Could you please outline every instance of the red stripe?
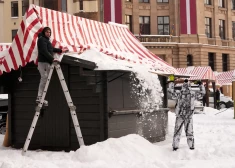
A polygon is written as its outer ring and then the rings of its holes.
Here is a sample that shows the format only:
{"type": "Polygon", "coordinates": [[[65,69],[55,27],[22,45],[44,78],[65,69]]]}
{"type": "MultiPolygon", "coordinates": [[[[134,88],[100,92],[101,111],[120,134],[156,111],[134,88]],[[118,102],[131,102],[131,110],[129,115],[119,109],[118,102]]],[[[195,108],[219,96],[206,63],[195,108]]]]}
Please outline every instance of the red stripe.
{"type": "Polygon", "coordinates": [[[20,40],[18,34],[15,36],[15,41],[17,46],[17,50],[18,49],[22,64],[22,66],[26,66],[25,65],[23,54],[23,50],[22,47],[20,43],[20,40]]]}
{"type": "MultiPolygon", "coordinates": [[[[66,34],[65,25],[65,20],[63,12],[62,15],[62,22],[64,25],[62,30],[63,36],[64,36],[67,43],[67,44],[71,46],[71,44],[69,40],[68,39],[67,35],[66,34]]],[[[70,38],[71,36],[71,32],[69,32],[70,38]]],[[[67,20],[66,20],[67,23],[69,21],[67,20]]],[[[66,16],[69,16],[67,14],[66,14],[66,16]]],[[[66,25],[67,25],[67,24],[66,23],[66,25]]],[[[67,18],[67,17],[66,17],[66,18],[67,18]]]]}
{"type": "Polygon", "coordinates": [[[27,11],[26,19],[30,17],[35,11],[33,7],[32,9],[27,11]]]}
{"type": "Polygon", "coordinates": [[[29,62],[32,55],[32,53],[34,49],[36,44],[36,40],[39,33],[40,32],[42,31],[42,28],[40,29],[34,34],[33,39],[31,43],[31,45],[27,54],[26,61],[27,62],[29,62]]]}
{"type": "MultiPolygon", "coordinates": [[[[73,20],[73,25],[74,25],[74,20],[76,21],[76,26],[78,26],[78,27],[80,34],[84,40],[87,40],[85,39],[86,36],[84,37],[84,35],[81,26],[78,21],[80,19],[80,21],[83,19],[81,17],[78,18],[78,17],[74,17],[73,19],[75,19],[73,20]]],[[[76,34],[76,40],[79,46],[80,45],[80,48],[82,46],[81,43],[79,42],[79,38],[77,37],[78,35],[76,34]]],[[[87,41],[86,42],[87,43],[87,41]]],[[[76,29],[75,30],[76,30],[76,29]]],[[[75,31],[76,32],[76,31],[75,31]]]]}
{"type": "Polygon", "coordinates": [[[6,72],[10,72],[10,70],[8,65],[5,59],[3,62],[3,64],[6,70],[6,72]]]}
{"type": "Polygon", "coordinates": [[[22,30],[23,35],[25,30],[25,25],[23,21],[22,21],[20,25],[22,30]]]}
{"type": "Polygon", "coordinates": [[[116,52],[117,50],[117,49],[115,45],[114,44],[113,40],[112,39],[115,38],[111,35],[113,34],[110,34],[111,30],[110,31],[111,27],[110,25],[107,25],[107,28],[108,36],[111,40],[111,43],[115,50],[116,52]]]}
{"type": "Polygon", "coordinates": [[[45,9],[46,17],[46,21],[47,25],[46,26],[50,25],[49,24],[48,22],[49,18],[48,20],[49,16],[48,17],[49,10],[47,9],[45,9]]]}
{"type": "Polygon", "coordinates": [[[122,24],[122,1],[120,0],[115,0],[115,22],[118,23],[122,24]]]}
{"type": "MultiPolygon", "coordinates": [[[[89,29],[87,32],[89,33],[87,33],[89,37],[88,38],[89,40],[87,44],[90,43],[92,43],[92,37],[90,36],[89,29]]],[[[85,20],[86,28],[90,27],[89,26],[88,21],[90,20],[86,19],[85,20]]]]}
{"type": "Polygon", "coordinates": [[[95,29],[97,32],[98,37],[101,44],[103,48],[106,47],[104,48],[108,48],[107,43],[106,45],[106,41],[104,37],[104,34],[101,32],[103,23],[99,22],[95,22],[95,29]]]}
{"type": "Polygon", "coordinates": [[[15,57],[13,52],[12,47],[9,49],[9,53],[14,67],[14,70],[17,70],[18,68],[18,66],[16,62],[15,57]]]}
{"type": "MultiPolygon", "coordinates": [[[[59,42],[62,42],[63,41],[62,38],[61,34],[62,32],[60,28],[60,20],[58,19],[62,19],[61,18],[59,15],[59,12],[56,12],[57,16],[57,23],[59,38],[59,42]]],[[[63,19],[63,15],[64,14],[60,13],[62,16],[63,19]]],[[[64,23],[64,22],[63,21],[63,23],[64,23]]],[[[55,24],[56,24],[56,23],[55,22],[55,24]]]]}
{"type": "Polygon", "coordinates": [[[181,28],[180,26],[181,30],[181,34],[187,34],[187,20],[186,16],[187,18],[186,13],[186,0],[180,0],[180,20],[181,28]]]}
{"type": "MultiPolygon", "coordinates": [[[[72,46],[70,42],[70,44],[72,47],[74,52],[77,52],[77,50],[75,46],[74,47],[75,43],[74,38],[73,37],[75,36],[73,36],[71,31],[71,27],[68,23],[70,23],[70,18],[73,19],[70,17],[68,16],[70,15],[66,14],[67,18],[67,23],[66,25],[68,28],[69,35],[73,43],[73,44],[72,46]]],[[[67,36],[66,37],[67,39],[67,36]]]]}
{"type": "Polygon", "coordinates": [[[191,34],[197,34],[197,22],[196,7],[196,0],[190,0],[190,14],[191,28],[191,34]]]}
{"type": "Polygon", "coordinates": [[[3,74],[1,70],[0,71],[0,75],[2,75],[3,74]]]}
{"type": "MultiPolygon", "coordinates": [[[[55,24],[57,23],[53,22],[52,22],[52,32],[53,34],[52,35],[53,39],[56,39],[55,34],[55,30],[56,32],[55,28],[55,24]]],[[[51,12],[51,17],[52,21],[55,21],[54,20],[54,13],[52,9],[51,12]]]]}
{"type": "Polygon", "coordinates": [[[27,27],[24,37],[23,45],[25,45],[26,42],[29,35],[29,33],[34,26],[39,22],[38,18],[35,18],[33,22],[27,27]]]}
{"type": "Polygon", "coordinates": [[[106,0],[102,3],[104,3],[104,22],[107,23],[110,21],[111,21],[111,1],[110,0],[106,0]]]}

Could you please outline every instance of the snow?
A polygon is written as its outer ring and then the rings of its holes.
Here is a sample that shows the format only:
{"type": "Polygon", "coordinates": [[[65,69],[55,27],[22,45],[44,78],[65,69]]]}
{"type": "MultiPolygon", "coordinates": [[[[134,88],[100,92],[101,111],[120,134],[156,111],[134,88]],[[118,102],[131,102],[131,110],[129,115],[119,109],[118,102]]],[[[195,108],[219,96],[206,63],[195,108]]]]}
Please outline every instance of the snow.
{"type": "MultiPolygon", "coordinates": [[[[168,112],[169,119],[168,124],[168,133],[165,141],[154,143],[153,144],[138,135],[133,134],[118,138],[111,138],[103,142],[99,142],[93,145],[80,147],[77,151],[65,152],[52,152],[39,150],[37,151],[28,151],[25,156],[21,156],[21,150],[14,149],[10,147],[0,147],[0,168],[18,168],[22,167],[27,168],[62,168],[66,167],[71,168],[79,167],[84,168],[199,168],[235,168],[235,145],[234,141],[235,137],[235,128],[234,109],[228,109],[225,111],[218,114],[219,111],[205,106],[204,113],[194,115],[195,150],[189,150],[184,132],[182,133],[180,145],[179,149],[176,151],[172,151],[172,145],[171,147],[175,118],[175,114],[172,112],[168,112]]],[[[0,141],[3,141],[4,136],[0,134],[0,141]]]]}
{"type": "MultiPolygon", "coordinates": [[[[145,111],[151,112],[156,109],[158,109],[161,104],[162,104],[162,100],[163,94],[161,85],[157,74],[155,73],[163,73],[161,72],[156,70],[151,73],[150,70],[154,70],[151,63],[144,64],[132,63],[125,60],[123,60],[117,59],[111,56],[108,56],[99,51],[96,47],[92,47],[84,52],[78,56],[77,53],[66,53],[66,55],[68,55],[72,57],[77,58],[83,59],[88,61],[95,62],[96,66],[95,70],[117,70],[133,72],[132,73],[130,77],[132,81],[131,83],[132,96],[136,97],[136,96],[140,97],[138,101],[138,104],[142,112],[147,112],[145,111]]],[[[128,58],[131,60],[137,60],[138,55],[134,55],[134,53],[131,57],[130,53],[129,53],[122,52],[121,54],[117,52],[117,55],[124,55],[124,56],[128,54],[128,58]]],[[[62,60],[62,57],[58,58],[62,60]]],[[[113,51],[111,52],[115,52],[117,51],[113,51]]]]}
{"type": "Polygon", "coordinates": [[[8,94],[0,94],[0,99],[8,99],[8,94]]]}

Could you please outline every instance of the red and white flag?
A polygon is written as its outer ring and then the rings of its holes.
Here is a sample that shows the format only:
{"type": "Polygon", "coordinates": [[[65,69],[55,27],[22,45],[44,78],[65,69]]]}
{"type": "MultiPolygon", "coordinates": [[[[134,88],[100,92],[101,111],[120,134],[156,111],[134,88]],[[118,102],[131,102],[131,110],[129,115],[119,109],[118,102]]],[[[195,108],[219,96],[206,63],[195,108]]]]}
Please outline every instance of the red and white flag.
{"type": "Polygon", "coordinates": [[[105,0],[104,3],[104,22],[106,23],[111,22],[120,23],[121,25],[122,21],[122,1],[120,0],[105,0]]]}
{"type": "Polygon", "coordinates": [[[180,0],[180,18],[181,30],[181,34],[197,34],[197,23],[196,6],[196,0],[180,0]]]}

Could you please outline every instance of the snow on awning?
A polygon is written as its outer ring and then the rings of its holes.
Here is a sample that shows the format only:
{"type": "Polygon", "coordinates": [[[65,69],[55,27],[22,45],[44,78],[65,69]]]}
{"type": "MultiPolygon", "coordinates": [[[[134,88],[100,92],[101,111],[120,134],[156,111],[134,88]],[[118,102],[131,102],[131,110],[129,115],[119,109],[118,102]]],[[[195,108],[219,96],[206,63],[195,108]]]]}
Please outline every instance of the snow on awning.
{"type": "MultiPolygon", "coordinates": [[[[117,62],[119,61],[126,62],[128,65],[133,66],[137,64],[149,67],[151,71],[154,71],[169,74],[178,74],[177,70],[148,50],[142,45],[126,27],[108,24],[79,17],[65,13],[55,11],[37,6],[31,4],[28,10],[24,16],[14,40],[7,53],[0,53],[0,58],[4,57],[0,66],[0,75],[4,72],[10,72],[12,69],[17,70],[20,66],[24,66],[29,62],[33,62],[37,63],[37,37],[44,27],[49,26],[52,31],[51,41],[54,46],[60,48],[67,47],[70,51],[75,52],[78,58],[81,54],[88,50],[94,49],[108,57],[110,57],[117,62]]],[[[96,57],[96,54],[91,56],[96,57]]]]}

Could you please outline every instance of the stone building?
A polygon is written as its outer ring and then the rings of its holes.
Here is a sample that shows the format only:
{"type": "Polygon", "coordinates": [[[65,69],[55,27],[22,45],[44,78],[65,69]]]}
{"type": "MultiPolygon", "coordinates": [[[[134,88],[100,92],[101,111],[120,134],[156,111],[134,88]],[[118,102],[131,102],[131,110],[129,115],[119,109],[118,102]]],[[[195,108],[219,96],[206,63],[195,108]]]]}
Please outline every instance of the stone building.
{"type": "Polygon", "coordinates": [[[235,69],[234,41],[235,33],[235,7],[234,0],[75,0],[71,1],[65,0],[0,0],[0,24],[5,26],[1,27],[0,36],[0,42],[11,42],[16,32],[23,14],[27,7],[31,3],[48,8],[60,11],[68,12],[68,13],[87,18],[104,22],[108,21],[125,24],[129,27],[130,31],[142,42],[144,46],[176,68],[191,66],[210,66],[216,72],[227,71],[235,69]]]}
{"type": "Polygon", "coordinates": [[[235,7],[234,0],[189,0],[191,1],[183,0],[126,0],[123,9],[125,11],[124,18],[126,24],[129,24],[131,31],[139,37],[143,44],[155,54],[160,56],[166,61],[176,67],[199,66],[210,66],[215,71],[226,71],[235,69],[235,53],[234,55],[235,47],[234,39],[235,35],[235,7]]]}

